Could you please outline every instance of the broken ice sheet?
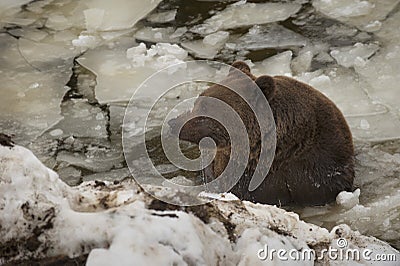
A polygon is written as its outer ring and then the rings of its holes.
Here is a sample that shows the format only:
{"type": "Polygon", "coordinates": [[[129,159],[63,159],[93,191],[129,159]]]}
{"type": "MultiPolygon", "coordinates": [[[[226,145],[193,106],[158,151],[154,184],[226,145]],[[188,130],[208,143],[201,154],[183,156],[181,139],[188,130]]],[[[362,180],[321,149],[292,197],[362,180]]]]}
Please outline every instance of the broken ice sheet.
{"type": "Polygon", "coordinates": [[[88,170],[95,173],[100,172],[104,172],[109,171],[114,168],[117,168],[122,166],[124,162],[124,157],[121,150],[109,149],[101,149],[98,147],[93,147],[93,151],[87,152],[86,154],[69,152],[67,151],[60,151],[57,155],[57,162],[62,163],[84,169],[88,170]]]}
{"type": "Polygon", "coordinates": [[[312,61],[314,55],[312,51],[308,50],[301,50],[296,58],[292,60],[291,64],[291,68],[294,73],[297,74],[304,73],[308,71],[310,69],[312,61]]]}
{"type": "Polygon", "coordinates": [[[99,107],[91,105],[84,99],[69,99],[71,100],[62,103],[62,113],[64,118],[53,127],[49,130],[49,134],[57,138],[71,136],[77,137],[92,138],[101,138],[106,139],[108,135],[106,127],[107,127],[107,119],[106,115],[99,107]],[[54,134],[56,129],[60,130],[60,134],[54,134]]]}
{"type": "MultiPolygon", "coordinates": [[[[187,57],[187,52],[178,46],[165,43],[154,45],[148,50],[144,44],[136,45],[130,38],[120,39],[119,45],[111,48],[106,46],[99,47],[86,53],[77,59],[79,64],[96,74],[97,78],[96,94],[96,98],[101,104],[106,103],[122,101],[128,102],[140,84],[147,78],[158,70],[173,64],[181,62],[187,57]]],[[[157,88],[153,88],[149,93],[157,93],[157,88]]]]}
{"type": "Polygon", "coordinates": [[[343,68],[334,68],[323,71],[317,71],[320,73],[313,76],[303,75],[297,78],[309,84],[322,92],[336,104],[346,117],[355,139],[374,141],[380,141],[398,138],[400,130],[400,122],[396,115],[390,112],[390,108],[386,106],[371,100],[366,92],[370,90],[370,86],[363,78],[358,76],[354,71],[343,68]]]}
{"type": "Polygon", "coordinates": [[[398,11],[389,18],[383,25],[381,30],[377,34],[383,44],[383,48],[378,51],[371,59],[367,60],[366,64],[362,66],[356,66],[355,69],[371,86],[367,88],[368,94],[375,100],[390,106],[399,114],[400,110],[399,83],[400,85],[400,49],[399,44],[400,38],[400,34],[399,30],[400,26],[400,11],[398,11]]]}
{"type": "Polygon", "coordinates": [[[269,48],[280,48],[282,49],[294,47],[302,47],[306,45],[308,41],[305,37],[286,28],[277,24],[269,24],[265,25],[256,25],[249,29],[248,33],[240,37],[236,40],[231,42],[236,44],[234,50],[259,50],[269,48]]]}
{"type": "Polygon", "coordinates": [[[182,47],[183,47],[196,57],[207,59],[213,59],[218,53],[224,45],[227,40],[228,40],[229,36],[229,32],[223,31],[219,31],[208,35],[203,38],[205,39],[181,43],[182,47]]]}
{"type": "Polygon", "coordinates": [[[1,24],[11,22],[16,15],[21,11],[21,7],[25,4],[29,3],[32,0],[4,0],[0,1],[0,27],[4,26],[1,24]]]}
{"type": "Polygon", "coordinates": [[[313,4],[316,9],[324,14],[333,18],[348,17],[354,17],[369,14],[375,6],[368,1],[356,0],[328,0],[330,1],[322,0],[313,0],[313,4]]]}
{"type": "Polygon", "coordinates": [[[138,41],[142,41],[154,43],[162,42],[175,43],[179,42],[179,38],[185,33],[186,33],[187,29],[186,27],[183,27],[176,29],[172,27],[160,28],[145,27],[140,29],[135,33],[135,37],[138,41]]]}
{"type": "Polygon", "coordinates": [[[339,108],[344,114],[346,117],[363,116],[382,114],[388,112],[387,108],[380,104],[373,103],[366,93],[365,88],[369,86],[366,82],[359,78],[355,72],[344,68],[333,68],[324,70],[324,73],[320,72],[321,74],[308,80],[306,79],[301,79],[322,92],[329,98],[337,104],[339,108]]]}
{"type": "Polygon", "coordinates": [[[369,44],[356,43],[354,46],[350,46],[337,48],[333,48],[330,54],[338,63],[338,64],[348,68],[348,67],[352,67],[357,66],[362,67],[366,65],[366,60],[370,57],[379,49],[378,45],[373,43],[369,44]]]}
{"type": "Polygon", "coordinates": [[[203,24],[194,26],[190,30],[193,32],[198,33],[203,35],[215,32],[219,30],[230,29],[246,26],[276,22],[285,20],[300,10],[301,5],[296,3],[242,3],[240,4],[232,4],[225,9],[206,20],[203,24]]]}
{"type": "Polygon", "coordinates": [[[314,0],[313,5],[317,10],[327,16],[356,27],[362,30],[372,32],[379,30],[380,28],[381,21],[385,19],[389,13],[393,10],[400,1],[400,0],[387,0],[383,1],[379,0],[370,0],[366,1],[360,0],[332,0],[328,1],[324,0],[314,0]]]}
{"type": "MultiPolygon", "coordinates": [[[[86,1],[70,1],[55,3],[51,3],[44,7],[42,12],[50,18],[50,27],[60,29],[59,27],[63,27],[70,26],[91,32],[98,31],[112,31],[132,28],[134,24],[143,18],[157,6],[162,0],[139,1],[121,0],[110,1],[106,0],[88,0],[86,1]],[[55,9],[58,11],[57,14],[53,14],[55,9]]],[[[29,9],[29,4],[26,8],[29,9]]]]}
{"type": "Polygon", "coordinates": [[[58,67],[68,61],[71,63],[72,59],[80,52],[74,48],[69,41],[55,41],[53,36],[49,36],[39,42],[34,41],[23,38],[18,38],[18,48],[21,55],[30,65],[38,69],[42,70],[42,68],[58,67]]]}
{"type": "Polygon", "coordinates": [[[273,76],[276,75],[286,75],[291,76],[292,72],[290,67],[292,56],[292,51],[286,51],[268,58],[260,62],[256,62],[252,68],[252,72],[257,76],[261,75],[265,75],[265,74],[273,76]]]}
{"type": "Polygon", "coordinates": [[[153,23],[164,23],[174,21],[177,13],[177,10],[175,9],[173,10],[163,11],[158,13],[154,13],[148,16],[147,19],[149,21],[153,23]]]}
{"type": "MultiPolygon", "coordinates": [[[[2,128],[7,129],[8,133],[12,133],[24,140],[22,143],[27,143],[46,129],[61,119],[60,112],[60,103],[67,89],[63,86],[69,81],[71,75],[72,61],[74,53],[61,53],[62,58],[58,55],[57,60],[52,50],[46,51],[48,56],[45,56],[41,44],[21,38],[18,40],[7,34],[0,34],[0,45],[2,48],[0,51],[0,82],[2,86],[0,93],[0,112],[2,128]]],[[[55,51],[66,51],[63,49],[55,51]]]]}

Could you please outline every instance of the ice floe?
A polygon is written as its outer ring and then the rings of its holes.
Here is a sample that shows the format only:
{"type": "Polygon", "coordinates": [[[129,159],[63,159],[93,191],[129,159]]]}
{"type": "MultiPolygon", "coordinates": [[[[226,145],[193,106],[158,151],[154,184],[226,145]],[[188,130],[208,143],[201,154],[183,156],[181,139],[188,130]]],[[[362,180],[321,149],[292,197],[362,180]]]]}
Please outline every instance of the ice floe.
{"type": "Polygon", "coordinates": [[[385,19],[389,13],[393,10],[400,1],[398,0],[388,0],[384,1],[374,0],[328,0],[314,0],[313,3],[314,7],[325,15],[343,22],[357,27],[362,30],[370,32],[374,32],[379,30],[381,26],[381,21],[385,19]]]}
{"type": "Polygon", "coordinates": [[[262,24],[285,20],[300,10],[301,6],[302,5],[295,3],[237,3],[229,6],[224,10],[216,14],[207,20],[202,24],[195,26],[190,29],[193,32],[205,35],[215,32],[219,30],[229,29],[260,24],[262,24]]]}
{"type": "Polygon", "coordinates": [[[268,24],[264,25],[256,25],[249,29],[248,33],[245,34],[231,43],[235,43],[235,50],[259,50],[268,48],[281,49],[285,49],[295,47],[301,47],[305,46],[308,42],[306,38],[301,35],[294,32],[282,26],[275,24],[268,24]]]}
{"type": "Polygon", "coordinates": [[[256,76],[265,74],[272,75],[286,75],[291,76],[292,74],[291,67],[290,67],[292,56],[292,51],[286,51],[268,58],[260,62],[258,62],[254,63],[253,71],[256,76]]]}
{"type": "Polygon", "coordinates": [[[147,20],[153,23],[164,23],[174,21],[177,13],[177,12],[176,8],[175,10],[162,11],[162,12],[152,14],[147,17],[147,20]]]}
{"type": "Polygon", "coordinates": [[[175,43],[179,42],[180,37],[187,32],[187,28],[185,27],[181,27],[176,29],[172,27],[160,28],[145,27],[140,29],[135,33],[135,37],[138,41],[142,41],[154,43],[162,42],[175,43]]]}
{"type": "MultiPolygon", "coordinates": [[[[102,46],[87,52],[76,60],[83,66],[96,74],[97,78],[96,95],[97,100],[101,103],[108,103],[118,101],[128,101],[140,84],[148,77],[157,71],[170,65],[182,62],[187,56],[187,52],[177,45],[166,43],[159,43],[148,48],[143,44],[135,44],[131,39],[127,38],[124,43],[121,42],[119,46],[115,47],[102,46]]],[[[153,93],[157,93],[156,89],[153,93]]]]}
{"type": "Polygon", "coordinates": [[[44,42],[34,42],[30,40],[22,38],[18,40],[6,34],[0,34],[0,45],[3,47],[0,53],[0,70],[2,73],[0,77],[0,81],[2,85],[0,101],[1,127],[9,133],[16,133],[20,137],[26,141],[31,140],[37,136],[43,131],[61,119],[60,112],[60,103],[65,93],[68,89],[65,85],[71,77],[72,59],[76,54],[66,46],[53,44],[44,42]]]}
{"type": "Polygon", "coordinates": [[[218,53],[228,39],[229,37],[229,32],[223,31],[219,31],[214,33],[213,33],[206,36],[201,40],[186,42],[181,43],[182,47],[183,47],[196,57],[200,58],[209,59],[213,59],[218,53]]]}
{"type": "Polygon", "coordinates": [[[372,44],[374,43],[368,44],[357,43],[353,46],[347,47],[333,48],[330,55],[341,65],[345,67],[352,67],[357,66],[362,67],[366,65],[366,59],[370,58],[379,48],[378,44],[372,44]]]}

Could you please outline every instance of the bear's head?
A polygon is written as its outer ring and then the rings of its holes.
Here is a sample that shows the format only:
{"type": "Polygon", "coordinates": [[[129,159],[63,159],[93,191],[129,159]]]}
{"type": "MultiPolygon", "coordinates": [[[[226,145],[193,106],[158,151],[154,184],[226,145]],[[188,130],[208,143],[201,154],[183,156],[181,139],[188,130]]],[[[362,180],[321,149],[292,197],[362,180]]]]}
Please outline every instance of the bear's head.
{"type": "Polygon", "coordinates": [[[267,100],[271,100],[274,95],[275,87],[274,78],[264,75],[257,78],[251,74],[249,65],[241,61],[236,61],[232,66],[226,78],[217,84],[215,84],[206,89],[195,102],[192,110],[177,117],[167,122],[170,125],[173,136],[179,134],[179,139],[198,144],[204,137],[209,137],[213,139],[217,147],[217,152],[214,164],[214,177],[221,173],[229,159],[231,142],[228,132],[222,124],[216,120],[199,114],[206,112],[211,113],[217,113],[226,112],[226,109],[222,110],[215,106],[211,102],[206,100],[209,97],[222,101],[231,107],[239,116],[245,126],[249,140],[250,148],[259,146],[260,136],[260,128],[254,113],[247,103],[239,94],[243,95],[257,106],[257,104],[260,93],[254,90],[260,90],[267,100]],[[180,132],[177,132],[180,127],[180,132]]]}

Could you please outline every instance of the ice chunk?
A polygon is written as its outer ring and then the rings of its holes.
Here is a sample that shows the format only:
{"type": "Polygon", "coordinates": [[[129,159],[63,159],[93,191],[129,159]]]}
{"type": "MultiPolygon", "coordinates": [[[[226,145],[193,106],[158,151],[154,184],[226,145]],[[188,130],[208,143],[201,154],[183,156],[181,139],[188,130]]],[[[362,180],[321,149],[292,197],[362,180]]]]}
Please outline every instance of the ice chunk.
{"type": "Polygon", "coordinates": [[[373,0],[364,1],[358,0],[332,0],[328,1],[324,0],[314,0],[313,3],[317,10],[330,17],[337,19],[342,22],[355,26],[362,30],[373,32],[379,30],[381,21],[385,19],[389,13],[393,10],[400,1],[400,0],[385,0],[387,1],[373,0]]]}
{"type": "Polygon", "coordinates": [[[154,43],[161,42],[165,42],[174,43],[179,42],[179,38],[184,34],[186,33],[187,29],[186,27],[183,27],[176,29],[172,27],[160,28],[144,27],[136,32],[135,34],[135,38],[140,41],[152,42],[154,43]]]}
{"type": "Polygon", "coordinates": [[[359,77],[353,70],[342,68],[336,69],[327,69],[324,74],[317,75],[316,77],[304,75],[299,78],[308,83],[322,92],[329,98],[335,102],[339,108],[344,114],[353,134],[354,138],[358,139],[374,141],[380,141],[397,138],[400,127],[400,122],[396,115],[390,112],[390,108],[384,105],[371,100],[368,92],[372,89],[368,82],[363,77],[359,77]],[[368,123],[368,127],[365,125],[368,123]]]}
{"type": "Polygon", "coordinates": [[[354,72],[343,68],[333,68],[331,69],[327,69],[324,74],[304,81],[315,87],[326,95],[335,102],[347,117],[355,116],[372,115],[370,116],[386,113],[388,109],[381,105],[373,103],[365,92],[365,88],[369,85],[361,79],[360,80],[354,72]]]}
{"type": "Polygon", "coordinates": [[[56,137],[63,135],[64,132],[60,129],[53,129],[55,130],[51,130],[49,133],[51,136],[56,137]]]}
{"type": "Polygon", "coordinates": [[[400,40],[400,34],[398,29],[400,28],[400,12],[397,12],[383,24],[381,31],[377,33],[384,43],[383,48],[374,56],[371,59],[367,60],[364,66],[355,66],[356,71],[372,86],[366,88],[369,95],[375,100],[388,105],[395,109],[395,112],[399,113],[400,109],[400,97],[398,97],[400,76],[400,47],[398,44],[400,40]]]}
{"type": "Polygon", "coordinates": [[[204,37],[203,42],[206,45],[214,46],[226,42],[229,37],[229,32],[224,31],[220,31],[208,35],[204,37]]]}
{"type": "Polygon", "coordinates": [[[56,14],[51,14],[47,19],[45,26],[48,28],[58,31],[64,30],[70,28],[72,25],[66,17],[62,15],[56,14]]]}
{"type": "Polygon", "coordinates": [[[132,176],[128,168],[123,168],[119,169],[114,169],[110,171],[101,173],[97,173],[90,175],[82,176],[83,182],[99,180],[104,181],[109,181],[111,182],[120,181],[127,177],[128,177],[132,176]]]}
{"type": "Polygon", "coordinates": [[[301,35],[294,32],[282,26],[275,24],[268,24],[261,26],[257,25],[250,28],[248,33],[240,37],[234,42],[236,45],[234,50],[259,50],[269,48],[282,49],[294,47],[304,47],[307,43],[307,39],[301,35]]]}
{"type": "Polygon", "coordinates": [[[147,20],[153,23],[164,23],[174,21],[177,13],[177,12],[176,8],[175,10],[170,10],[152,14],[151,15],[147,17],[147,20]]]}
{"type": "Polygon", "coordinates": [[[199,40],[188,42],[183,42],[181,45],[195,56],[201,58],[209,59],[213,59],[218,53],[224,45],[226,41],[227,41],[229,37],[229,33],[225,31],[219,31],[205,36],[203,40],[199,40]]]}
{"type": "MultiPolygon", "coordinates": [[[[169,65],[181,62],[187,57],[187,52],[178,46],[165,43],[154,44],[150,49],[146,49],[145,44],[136,45],[128,37],[126,40],[120,39],[120,45],[115,47],[109,47],[103,46],[87,52],[81,57],[77,59],[80,64],[97,75],[96,97],[100,103],[107,103],[115,101],[128,101],[139,85],[147,78],[156,71],[169,65]]],[[[153,93],[157,93],[155,88],[153,93]]]]}
{"type": "MultiPolygon", "coordinates": [[[[87,100],[81,99],[72,99],[67,101],[62,104],[62,113],[64,117],[60,122],[55,125],[55,129],[56,128],[62,131],[59,135],[53,135],[51,136],[58,136],[62,135],[66,137],[69,136],[89,138],[98,139],[104,138],[105,140],[108,136],[107,129],[107,121],[101,109],[88,103],[87,100]]],[[[54,130],[49,133],[51,134],[54,130]]]]}
{"type": "Polygon", "coordinates": [[[19,50],[24,59],[31,65],[39,69],[43,67],[48,67],[50,61],[53,65],[53,66],[58,64],[62,65],[65,61],[71,59],[76,56],[80,52],[74,48],[70,43],[60,42],[55,40],[49,37],[39,42],[32,41],[21,37],[18,41],[19,50]]]}
{"type": "Polygon", "coordinates": [[[294,59],[292,60],[291,64],[291,68],[295,74],[298,74],[306,72],[310,69],[313,57],[314,56],[312,51],[301,51],[298,56],[294,59]]]}
{"type": "Polygon", "coordinates": [[[253,71],[256,76],[261,75],[267,74],[268,75],[286,75],[291,76],[292,74],[290,66],[292,56],[292,52],[290,51],[286,51],[266,59],[261,62],[258,62],[254,63],[253,71]]]}
{"type": "Polygon", "coordinates": [[[85,25],[88,32],[92,32],[96,31],[100,28],[104,18],[105,10],[97,8],[91,8],[83,11],[85,19],[85,25]]]}
{"type": "Polygon", "coordinates": [[[193,32],[205,35],[222,29],[229,29],[258,24],[262,24],[285,20],[294,14],[298,12],[302,5],[295,3],[245,3],[243,4],[234,4],[229,6],[224,10],[218,13],[205,21],[204,24],[195,26],[190,30],[193,32]]]}
{"type": "Polygon", "coordinates": [[[7,34],[0,34],[0,45],[2,48],[0,54],[0,81],[2,88],[0,91],[0,126],[8,133],[12,133],[23,139],[23,143],[29,142],[43,131],[61,119],[60,110],[60,103],[67,89],[64,85],[70,80],[73,59],[76,54],[64,45],[53,43],[43,43],[35,42],[22,38],[18,40],[7,34]]]}
{"type": "Polygon", "coordinates": [[[337,48],[332,49],[330,55],[341,65],[345,67],[350,67],[357,66],[362,67],[366,65],[366,60],[370,57],[379,49],[379,45],[373,43],[369,44],[356,43],[354,46],[343,47],[337,48]]]}
{"type": "Polygon", "coordinates": [[[350,192],[344,191],[338,194],[336,198],[336,203],[342,207],[346,209],[350,209],[359,204],[360,189],[356,189],[354,192],[350,192]]]}
{"type": "Polygon", "coordinates": [[[144,17],[159,4],[162,0],[141,1],[119,0],[113,1],[111,2],[107,0],[92,0],[83,2],[82,4],[88,7],[82,11],[85,12],[86,26],[89,26],[88,30],[97,30],[101,31],[120,30],[130,28],[138,21],[144,17]],[[97,16],[97,18],[93,17],[97,16]]]}
{"type": "Polygon", "coordinates": [[[355,0],[314,0],[313,5],[317,10],[328,16],[333,18],[348,17],[354,17],[364,15],[366,15],[370,13],[374,7],[374,5],[367,1],[355,0]]]}
{"type": "Polygon", "coordinates": [[[89,151],[84,154],[78,153],[74,153],[66,151],[60,151],[57,155],[57,162],[62,163],[91,171],[96,173],[101,172],[106,172],[111,170],[112,168],[121,167],[121,165],[124,161],[123,153],[119,150],[110,149],[100,149],[97,147],[93,147],[93,150],[89,151]]]}
{"type": "Polygon", "coordinates": [[[1,1],[0,2],[0,22],[8,21],[11,18],[20,11],[22,6],[30,2],[30,0],[3,0],[1,1]]]}
{"type": "Polygon", "coordinates": [[[94,48],[100,44],[101,42],[96,36],[84,35],[80,34],[77,39],[72,40],[72,45],[78,47],[84,48],[84,50],[88,48],[94,48]]]}

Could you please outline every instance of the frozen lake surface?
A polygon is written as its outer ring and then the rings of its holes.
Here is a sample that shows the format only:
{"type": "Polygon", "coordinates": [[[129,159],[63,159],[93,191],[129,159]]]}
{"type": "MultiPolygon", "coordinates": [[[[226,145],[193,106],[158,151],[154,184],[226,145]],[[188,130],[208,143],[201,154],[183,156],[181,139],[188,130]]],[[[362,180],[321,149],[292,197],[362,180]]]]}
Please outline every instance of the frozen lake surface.
{"type": "MultiPolygon", "coordinates": [[[[339,223],[346,223],[353,229],[367,235],[373,235],[400,248],[400,11],[399,0],[361,0],[230,1],[162,0],[140,1],[120,0],[116,1],[96,0],[87,1],[55,0],[34,1],[24,0],[6,0],[0,2],[0,124],[3,133],[15,135],[15,142],[30,148],[45,165],[55,170],[65,182],[73,186],[88,180],[121,180],[130,175],[122,153],[121,135],[123,129],[133,135],[144,134],[132,123],[121,127],[126,105],[137,87],[155,72],[167,66],[196,59],[212,59],[227,63],[242,59],[251,65],[253,74],[288,75],[314,86],[334,101],[343,112],[351,128],[355,142],[357,170],[355,183],[360,189],[359,199],[352,204],[334,204],[322,207],[296,209],[302,219],[330,229],[339,223]]],[[[177,104],[180,99],[198,95],[205,86],[193,84],[179,87],[163,99],[152,115],[154,121],[161,120],[166,110],[177,104]]],[[[149,143],[158,170],[172,177],[184,175],[165,160],[154,132],[157,127],[150,125],[151,138],[149,143]]],[[[143,111],[149,103],[145,99],[138,107],[136,124],[147,116],[143,111]]],[[[219,72],[211,67],[200,71],[212,76],[219,72]]],[[[158,95],[158,87],[148,89],[149,95],[158,95]]],[[[136,163],[140,165],[140,156],[136,163]]]]}

